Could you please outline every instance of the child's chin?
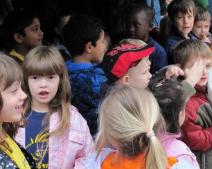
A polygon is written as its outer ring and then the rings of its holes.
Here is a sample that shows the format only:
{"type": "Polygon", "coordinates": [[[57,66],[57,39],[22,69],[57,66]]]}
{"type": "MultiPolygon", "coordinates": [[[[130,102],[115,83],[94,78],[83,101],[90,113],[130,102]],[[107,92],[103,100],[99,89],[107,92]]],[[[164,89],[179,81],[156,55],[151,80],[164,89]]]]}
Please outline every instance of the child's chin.
{"type": "Polygon", "coordinates": [[[208,80],[197,83],[197,85],[201,87],[205,87],[206,86],[208,81],[206,81],[208,80]]]}

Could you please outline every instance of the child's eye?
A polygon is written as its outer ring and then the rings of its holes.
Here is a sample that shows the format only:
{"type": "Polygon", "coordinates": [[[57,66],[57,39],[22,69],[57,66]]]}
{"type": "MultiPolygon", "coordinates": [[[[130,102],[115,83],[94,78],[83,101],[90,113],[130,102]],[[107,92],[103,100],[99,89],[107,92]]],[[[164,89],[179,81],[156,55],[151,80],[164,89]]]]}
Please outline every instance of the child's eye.
{"type": "Polygon", "coordinates": [[[56,76],[53,75],[48,76],[49,79],[52,79],[56,76]]]}
{"type": "Polygon", "coordinates": [[[15,89],[11,89],[13,90],[10,92],[15,93],[18,91],[18,88],[13,88],[15,89]]]}
{"type": "Polygon", "coordinates": [[[37,32],[41,29],[37,26],[35,28],[34,26],[32,30],[33,32],[37,32]]]}
{"type": "Polygon", "coordinates": [[[30,78],[34,80],[37,80],[38,78],[38,76],[31,76],[30,78]]]}
{"type": "Polygon", "coordinates": [[[180,16],[177,16],[177,19],[182,19],[184,17],[180,16]]]}

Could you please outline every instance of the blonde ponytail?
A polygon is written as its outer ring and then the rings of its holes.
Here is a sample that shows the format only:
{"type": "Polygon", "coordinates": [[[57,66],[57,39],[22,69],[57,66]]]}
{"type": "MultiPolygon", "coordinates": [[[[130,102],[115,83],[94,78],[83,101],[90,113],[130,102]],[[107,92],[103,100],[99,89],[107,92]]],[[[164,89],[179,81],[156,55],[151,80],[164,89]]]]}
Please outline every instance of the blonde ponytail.
{"type": "Polygon", "coordinates": [[[144,153],[146,158],[146,169],[165,169],[167,163],[165,153],[158,139],[154,133],[157,133],[159,127],[157,126],[159,121],[161,122],[162,120],[157,102],[153,95],[147,90],[133,87],[124,86],[113,89],[103,102],[99,110],[100,120],[99,126],[99,130],[96,141],[96,147],[99,154],[102,148],[112,145],[112,146],[120,151],[120,153],[127,157],[131,157],[139,155],[140,153],[144,153]]]}
{"type": "Polygon", "coordinates": [[[146,157],[146,169],[165,169],[167,165],[167,160],[166,155],[163,148],[161,144],[156,136],[154,136],[150,138],[150,142],[149,149],[147,152],[146,157]]]}

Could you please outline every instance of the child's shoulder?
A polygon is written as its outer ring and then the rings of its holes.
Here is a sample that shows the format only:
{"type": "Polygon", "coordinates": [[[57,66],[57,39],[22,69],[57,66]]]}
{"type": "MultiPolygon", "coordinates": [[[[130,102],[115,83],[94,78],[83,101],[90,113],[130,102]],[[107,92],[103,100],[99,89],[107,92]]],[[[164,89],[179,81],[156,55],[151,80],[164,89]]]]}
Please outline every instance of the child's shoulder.
{"type": "Polygon", "coordinates": [[[70,105],[69,108],[70,118],[71,116],[70,120],[71,128],[72,129],[79,131],[84,132],[87,130],[87,123],[86,121],[78,111],[77,108],[72,105],[70,105]]]}
{"type": "Polygon", "coordinates": [[[104,148],[104,150],[103,148],[97,157],[97,152],[94,152],[91,154],[89,156],[86,160],[86,162],[85,169],[101,169],[101,167],[102,163],[107,156],[113,152],[115,152],[115,150],[110,148],[104,148]]]}

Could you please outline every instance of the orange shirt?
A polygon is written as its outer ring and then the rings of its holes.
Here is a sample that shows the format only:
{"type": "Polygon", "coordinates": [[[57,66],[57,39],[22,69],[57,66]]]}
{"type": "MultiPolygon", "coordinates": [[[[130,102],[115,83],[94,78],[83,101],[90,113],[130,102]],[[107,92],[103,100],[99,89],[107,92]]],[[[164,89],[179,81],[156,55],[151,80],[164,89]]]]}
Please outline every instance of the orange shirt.
{"type": "MultiPolygon", "coordinates": [[[[114,153],[109,154],[102,163],[101,169],[145,169],[145,161],[144,154],[141,154],[135,158],[129,158],[122,156],[118,155],[116,152],[112,152],[114,153]]],[[[168,160],[169,166],[170,166],[174,165],[177,161],[178,160],[174,157],[169,157],[168,160]]]]}

